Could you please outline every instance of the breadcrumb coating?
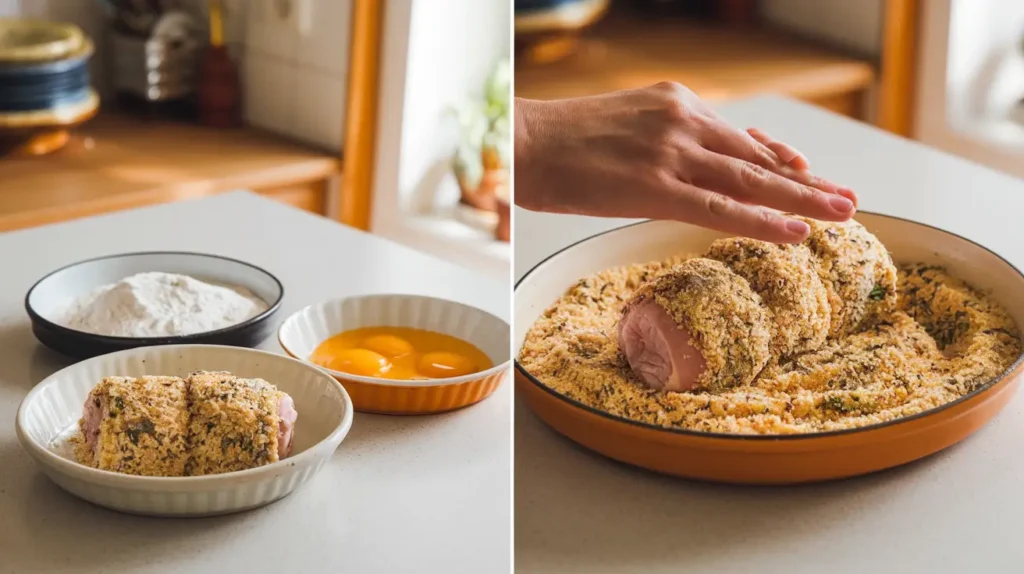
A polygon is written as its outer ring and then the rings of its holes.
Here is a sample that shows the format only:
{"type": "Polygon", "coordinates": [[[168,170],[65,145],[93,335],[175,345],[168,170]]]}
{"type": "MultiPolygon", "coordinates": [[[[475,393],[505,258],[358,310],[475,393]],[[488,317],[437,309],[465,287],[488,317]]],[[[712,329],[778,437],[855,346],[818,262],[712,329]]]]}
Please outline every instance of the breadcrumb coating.
{"type": "Polygon", "coordinates": [[[754,292],[760,295],[766,309],[771,314],[772,344],[772,355],[777,358],[817,349],[824,343],[830,331],[831,309],[828,294],[815,269],[815,260],[805,245],[779,245],[747,238],[729,238],[714,241],[704,256],[721,262],[749,283],[754,292]]]}
{"type": "Polygon", "coordinates": [[[897,307],[897,270],[890,255],[881,242],[862,225],[854,220],[839,223],[800,218],[809,224],[811,230],[808,238],[805,242],[817,261],[817,271],[828,293],[832,313],[830,337],[839,337],[856,332],[864,325],[887,315],[897,307]]]}
{"type": "MultiPolygon", "coordinates": [[[[859,324],[857,331],[829,339],[814,351],[794,354],[766,367],[754,380],[737,386],[679,392],[651,390],[634,375],[618,350],[616,326],[626,301],[644,284],[668,272],[686,257],[607,270],[580,280],[544,312],[528,332],[518,358],[524,369],[552,390],[591,407],[624,418],[670,428],[733,434],[800,434],[858,428],[917,414],[958,399],[1004,373],[1022,352],[1018,326],[1001,306],[937,266],[905,265],[890,280],[886,268],[892,261],[871,248],[875,262],[855,265],[855,269],[868,267],[873,282],[892,290],[879,299],[863,298],[837,315],[841,325],[859,324]]],[[[864,285],[834,264],[827,277],[835,277],[830,295],[865,296],[864,285]]],[[[854,258],[845,254],[836,261],[850,261],[854,258]]]]}
{"type": "Polygon", "coordinates": [[[169,477],[196,476],[248,469],[279,461],[279,406],[285,394],[265,380],[238,378],[230,373],[200,371],[186,377],[106,377],[92,390],[74,442],[75,456],[80,463],[97,468],[126,474],[169,477]],[[94,451],[88,438],[90,424],[98,424],[99,433],[94,451]]]}
{"type": "Polygon", "coordinates": [[[189,427],[189,442],[190,458],[185,472],[192,476],[222,473],[247,469],[278,461],[278,427],[280,420],[277,407],[283,394],[264,380],[239,378],[227,372],[195,372],[188,377],[189,397],[191,416],[189,427]]]}
{"type": "Polygon", "coordinates": [[[74,445],[76,456],[81,463],[99,469],[140,476],[183,476],[188,457],[187,448],[188,419],[187,392],[185,381],[179,377],[145,376],[140,378],[126,377],[106,377],[92,389],[87,400],[102,413],[95,451],[84,438],[87,424],[84,417],[79,423],[79,436],[74,445]]]}

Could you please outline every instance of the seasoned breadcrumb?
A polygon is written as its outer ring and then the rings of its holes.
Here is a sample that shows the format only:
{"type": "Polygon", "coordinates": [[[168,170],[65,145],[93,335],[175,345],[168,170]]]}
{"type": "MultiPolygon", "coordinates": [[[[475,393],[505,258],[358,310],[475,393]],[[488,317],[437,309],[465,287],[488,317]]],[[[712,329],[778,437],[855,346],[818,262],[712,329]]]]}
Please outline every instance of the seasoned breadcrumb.
{"type": "Polygon", "coordinates": [[[81,463],[99,469],[140,476],[183,476],[188,457],[186,440],[188,421],[187,393],[185,381],[177,377],[145,376],[140,378],[124,377],[106,377],[92,390],[88,398],[90,409],[96,409],[98,421],[98,434],[95,451],[84,437],[87,426],[85,417],[78,423],[81,435],[75,443],[76,456],[81,463]]]}
{"type": "Polygon", "coordinates": [[[227,372],[195,372],[188,377],[189,401],[191,408],[191,420],[189,424],[189,451],[191,456],[186,467],[187,474],[191,476],[223,473],[247,469],[278,461],[278,429],[280,421],[278,406],[283,393],[264,380],[239,378],[227,372]]]}
{"type": "MultiPolygon", "coordinates": [[[[769,366],[751,383],[713,392],[703,391],[678,392],[650,390],[633,374],[617,349],[616,326],[625,301],[644,283],[667,272],[683,258],[607,270],[581,280],[547,310],[528,332],[518,359],[525,370],[551,389],[586,405],[628,419],[672,428],[721,433],[752,434],[798,434],[857,428],[916,414],[954,401],[1003,373],[1021,353],[1020,332],[1011,317],[997,304],[937,267],[906,266],[899,270],[899,306],[890,310],[888,300],[897,294],[897,277],[888,278],[887,257],[871,250],[874,262],[859,265],[871,267],[872,287],[868,290],[847,273],[834,270],[833,293],[865,298],[836,316],[842,325],[860,324],[859,332],[828,340],[814,352],[795,355],[769,366]],[[872,299],[876,284],[887,291],[872,299]]],[[[852,261],[846,254],[838,260],[852,261]]]]}

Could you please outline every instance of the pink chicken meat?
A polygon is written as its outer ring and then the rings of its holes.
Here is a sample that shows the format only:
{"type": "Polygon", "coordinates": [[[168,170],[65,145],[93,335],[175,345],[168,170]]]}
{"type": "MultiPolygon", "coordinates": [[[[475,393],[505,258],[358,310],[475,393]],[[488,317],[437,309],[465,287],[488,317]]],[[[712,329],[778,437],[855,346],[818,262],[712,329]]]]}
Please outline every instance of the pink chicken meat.
{"type": "Polygon", "coordinates": [[[623,316],[619,324],[618,337],[620,348],[627,359],[633,372],[650,387],[658,390],[679,391],[691,390],[706,369],[706,362],[700,351],[691,342],[692,336],[686,328],[680,325],[660,306],[653,300],[648,299],[639,303],[623,316]]]}
{"type": "Polygon", "coordinates": [[[618,327],[618,343],[620,351],[634,374],[649,387],[666,391],[713,390],[748,383],[767,365],[771,336],[769,316],[762,306],[760,298],[746,281],[717,261],[697,257],[685,262],[640,287],[625,305],[618,327]]]}

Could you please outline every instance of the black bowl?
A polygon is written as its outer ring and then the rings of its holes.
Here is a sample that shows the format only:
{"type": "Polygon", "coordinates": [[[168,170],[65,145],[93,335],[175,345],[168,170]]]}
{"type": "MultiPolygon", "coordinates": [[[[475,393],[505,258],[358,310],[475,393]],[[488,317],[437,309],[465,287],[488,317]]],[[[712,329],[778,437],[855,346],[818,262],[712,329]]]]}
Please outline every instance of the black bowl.
{"type": "Polygon", "coordinates": [[[66,266],[50,273],[35,283],[26,295],[25,306],[32,323],[33,334],[41,343],[62,354],[75,358],[82,359],[117,351],[139,347],[178,344],[209,344],[248,347],[257,347],[275,331],[271,318],[279,309],[284,296],[283,284],[273,275],[260,267],[234,259],[215,255],[184,252],[140,252],[94,258],[66,266]],[[58,310],[73,299],[96,288],[142,272],[162,272],[188,275],[198,279],[246,287],[270,306],[266,311],[239,324],[217,330],[180,336],[164,337],[120,337],[101,335],[74,330],[59,324],[52,319],[58,310]]]}

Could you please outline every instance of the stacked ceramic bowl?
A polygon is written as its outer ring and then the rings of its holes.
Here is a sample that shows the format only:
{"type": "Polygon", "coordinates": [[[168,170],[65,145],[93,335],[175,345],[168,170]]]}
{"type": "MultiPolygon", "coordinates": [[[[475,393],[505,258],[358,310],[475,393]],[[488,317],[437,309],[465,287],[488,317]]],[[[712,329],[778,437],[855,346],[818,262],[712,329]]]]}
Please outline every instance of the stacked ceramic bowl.
{"type": "Polygon", "coordinates": [[[32,154],[46,153],[63,146],[68,138],[67,129],[92,117],[98,108],[98,97],[90,86],[89,61],[93,54],[93,43],[76,27],[70,24],[18,19],[0,19],[0,152],[20,151],[32,154]]]}

